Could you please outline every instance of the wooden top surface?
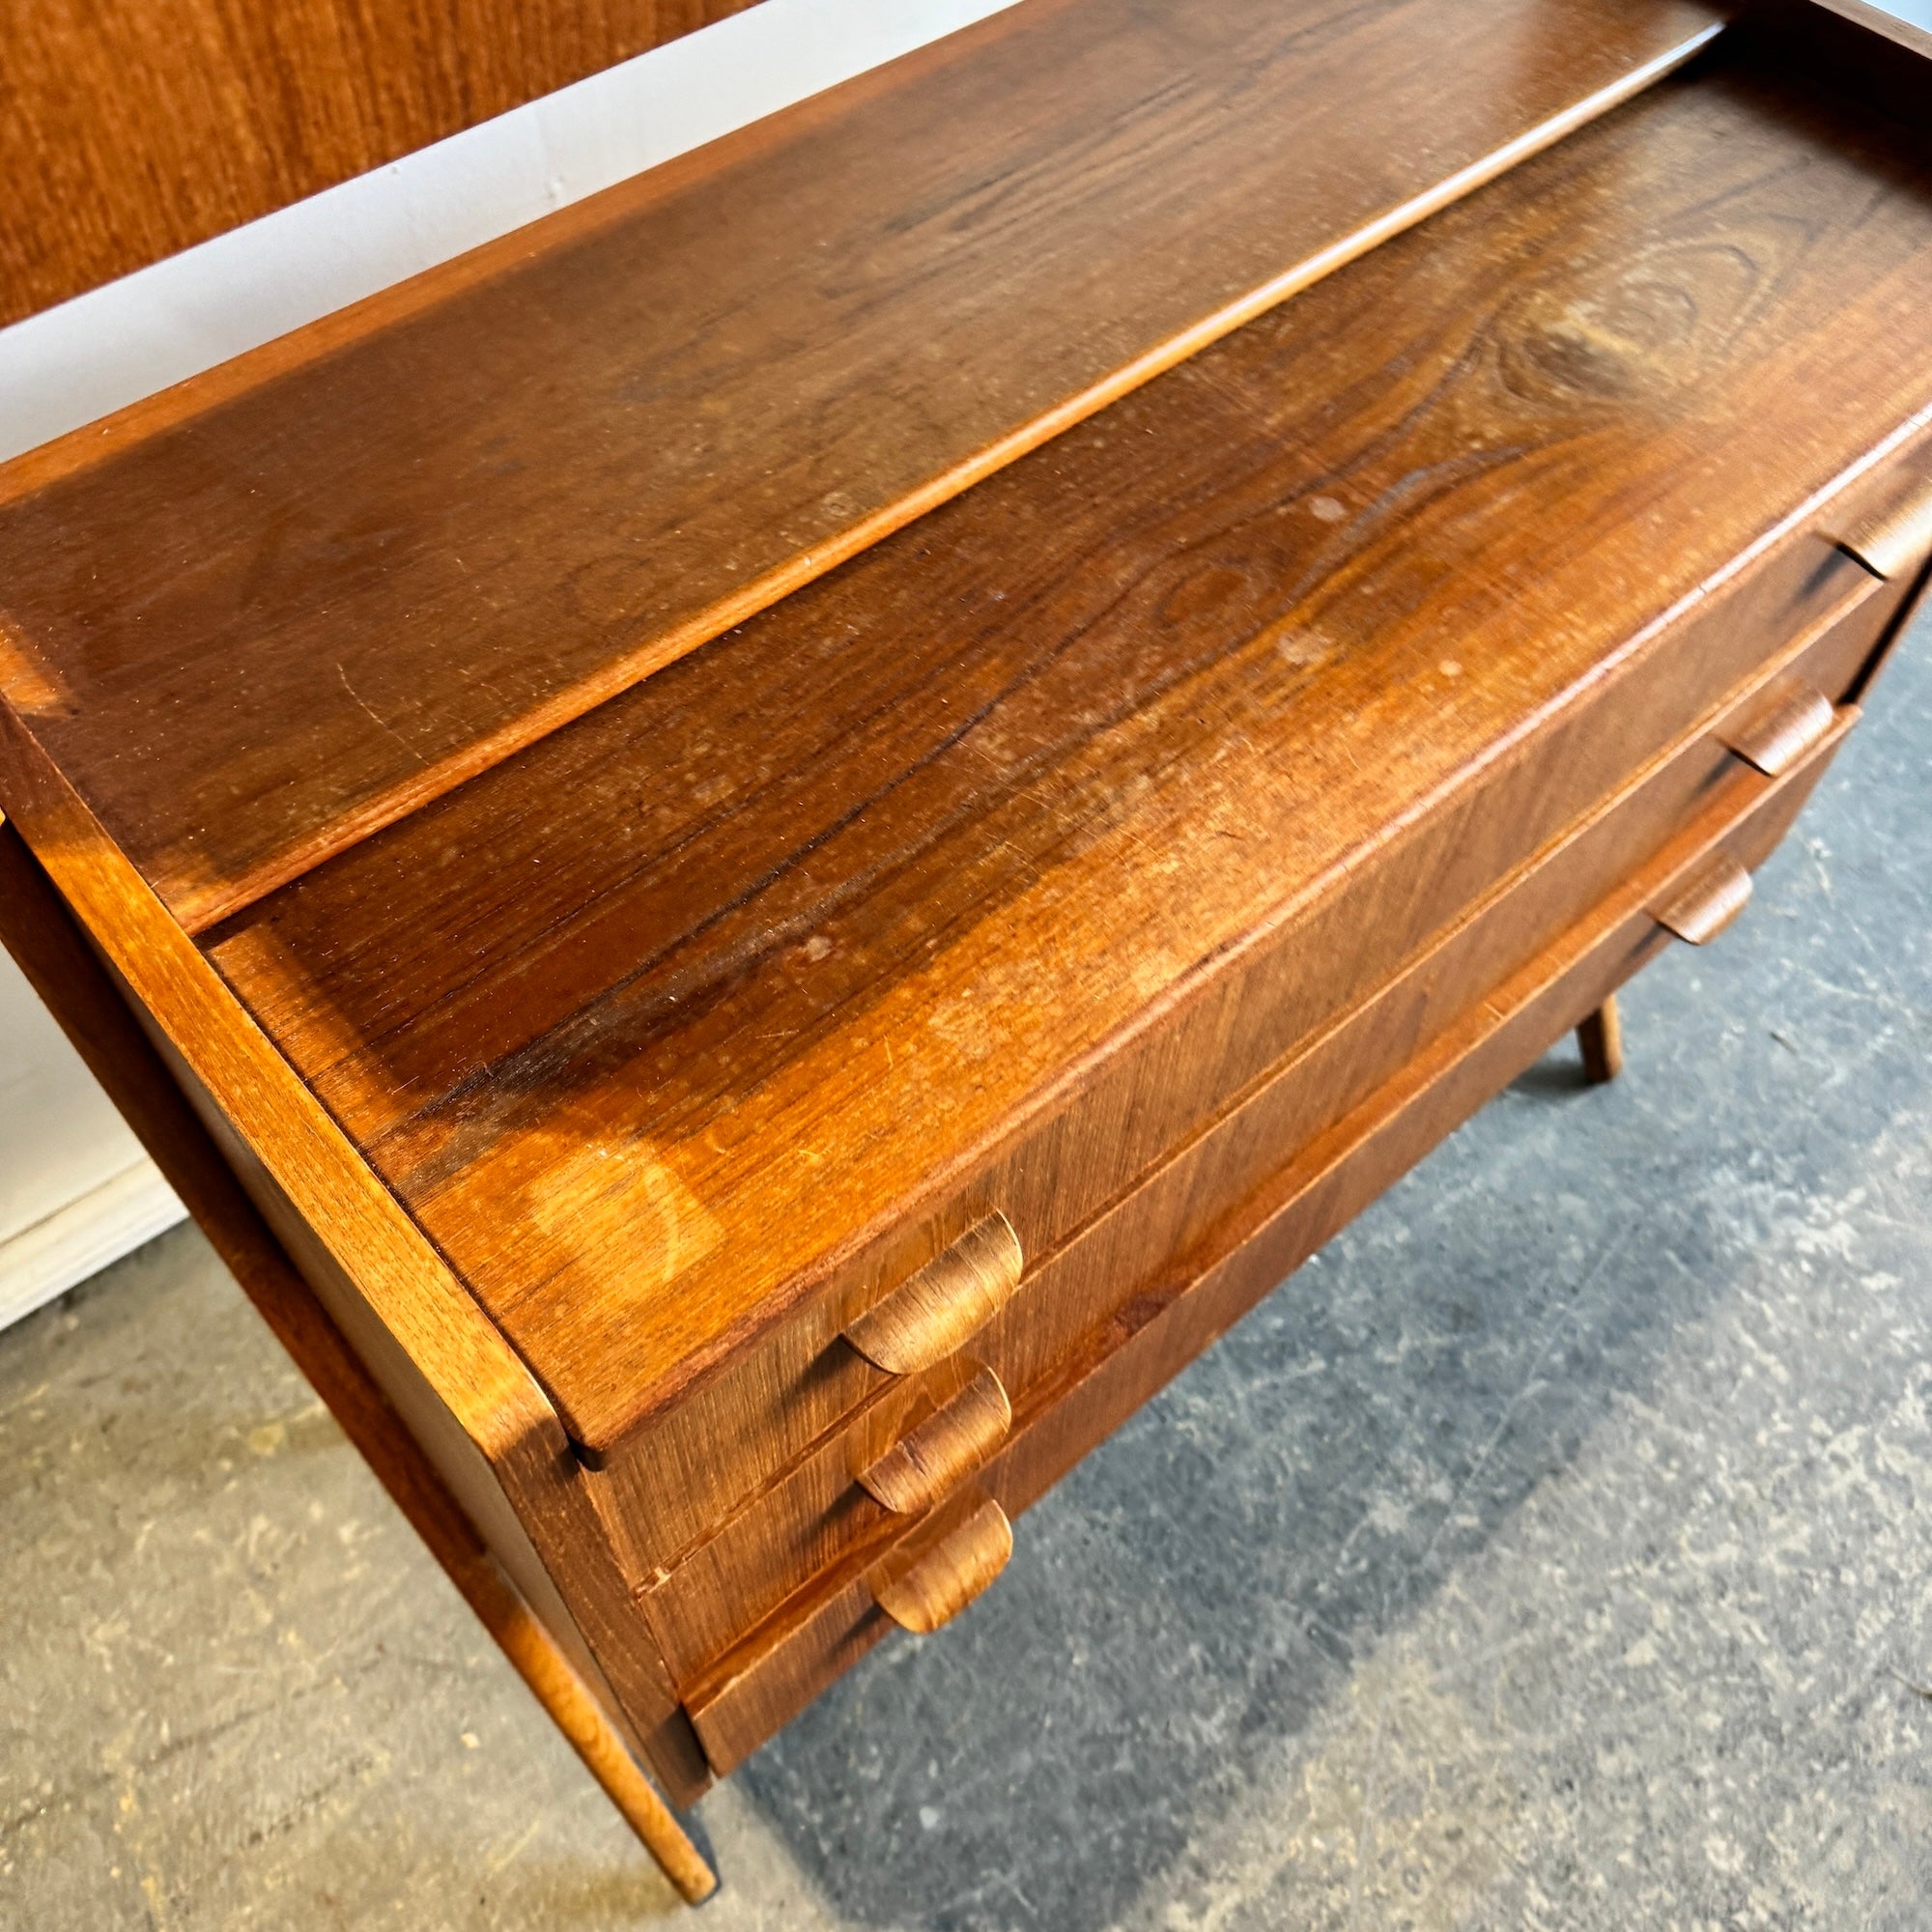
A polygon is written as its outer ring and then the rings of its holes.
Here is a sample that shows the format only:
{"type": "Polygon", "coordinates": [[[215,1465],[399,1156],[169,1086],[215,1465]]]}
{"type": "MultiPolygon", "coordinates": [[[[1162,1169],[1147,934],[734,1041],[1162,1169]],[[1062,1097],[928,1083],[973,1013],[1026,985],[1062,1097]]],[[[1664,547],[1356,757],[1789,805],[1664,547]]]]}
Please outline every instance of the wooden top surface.
{"type": "Polygon", "coordinates": [[[918,1190],[966,1174],[995,1134],[1269,923],[1326,891],[1390,830],[1468,786],[1515,733],[1589,690],[1622,649],[1932,401],[1932,163],[1873,123],[1776,92],[1720,62],[1663,87],[1224,342],[824,580],[208,934],[211,956],[525,1353],[580,1440],[601,1448],[783,1303],[782,1292],[918,1190]]]}
{"type": "Polygon", "coordinates": [[[197,930],[711,638],[1134,384],[1629,89],[1713,28],[1714,9],[1697,0],[1028,0],[1004,14],[554,217],[0,470],[0,691],[182,923],[197,930]]]}

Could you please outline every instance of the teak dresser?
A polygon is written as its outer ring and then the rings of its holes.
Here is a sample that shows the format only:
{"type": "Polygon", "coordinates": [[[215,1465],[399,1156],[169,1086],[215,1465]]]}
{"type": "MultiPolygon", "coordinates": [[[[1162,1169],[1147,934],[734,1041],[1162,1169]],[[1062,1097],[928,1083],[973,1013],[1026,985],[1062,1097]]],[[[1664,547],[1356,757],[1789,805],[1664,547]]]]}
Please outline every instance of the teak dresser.
{"type": "Polygon", "coordinates": [[[1666,947],[1716,939],[1861,713],[1932,554],[1932,68],[1811,9],[1723,18],[1694,0],[1029,0],[978,27],[0,469],[0,901],[6,937],[254,1298],[507,1651],[690,1897],[713,1882],[639,1765],[679,1804],[732,1768],[891,1629],[934,1632],[997,1578],[1024,1507],[1432,1146],[1572,1028],[1597,1079],[1618,1070],[1614,990],[1666,947]]]}

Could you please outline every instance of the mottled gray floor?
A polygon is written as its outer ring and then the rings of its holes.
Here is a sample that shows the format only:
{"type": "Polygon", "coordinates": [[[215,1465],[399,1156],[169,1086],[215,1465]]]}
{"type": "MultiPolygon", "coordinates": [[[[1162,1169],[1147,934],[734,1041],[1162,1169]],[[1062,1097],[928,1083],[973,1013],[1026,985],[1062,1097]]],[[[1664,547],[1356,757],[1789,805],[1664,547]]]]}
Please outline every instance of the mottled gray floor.
{"type": "MultiPolygon", "coordinates": [[[[727,1874],[710,1927],[1550,1928],[1926,1927],[1932,1905],[1932,637],[1919,636],[1739,929],[1710,953],[1671,955],[1627,997],[1632,1070],[1614,1090],[1582,1094],[1554,1055],[1395,1191],[1024,1520],[1009,1575],[951,1631],[885,1646],[699,1811],[727,1874]]],[[[665,1889],[190,1232],[177,1234],[1,1339],[0,1922],[9,1927],[614,1927],[672,1914],[665,1889]]]]}

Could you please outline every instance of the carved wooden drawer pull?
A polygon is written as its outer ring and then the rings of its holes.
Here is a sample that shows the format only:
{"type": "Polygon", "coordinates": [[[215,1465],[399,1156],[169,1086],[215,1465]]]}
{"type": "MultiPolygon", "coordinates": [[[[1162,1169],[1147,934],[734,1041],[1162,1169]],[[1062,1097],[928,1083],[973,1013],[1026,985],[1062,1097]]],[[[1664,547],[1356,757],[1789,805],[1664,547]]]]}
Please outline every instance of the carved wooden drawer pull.
{"type": "Polygon", "coordinates": [[[1837,545],[1877,577],[1891,582],[1916,570],[1932,551],[1932,479],[1925,479],[1903,498],[1864,521],[1848,534],[1835,539],[1837,545]]]}
{"type": "Polygon", "coordinates": [[[1757,716],[1722,739],[1730,750],[1768,777],[1776,778],[1793,768],[1830,731],[1836,715],[1831,702],[1813,687],[1801,684],[1777,696],[1757,716]]]}
{"type": "Polygon", "coordinates": [[[895,1375],[911,1374],[932,1367],[953,1353],[1006,1304],[1019,1284],[1024,1259],[1019,1239],[1003,1213],[994,1212],[979,1222],[843,1331],[850,1344],[878,1367],[895,1375]]]}
{"type": "Polygon", "coordinates": [[[937,1631],[969,1605],[997,1577],[1011,1554],[1013,1541],[1010,1523],[997,1502],[988,1496],[952,1531],[896,1575],[874,1577],[873,1595],[881,1609],[904,1629],[923,1635],[937,1631]]]}
{"type": "Polygon", "coordinates": [[[1006,1390],[994,1371],[981,1367],[969,1382],[856,1476],[859,1483],[888,1510],[911,1515],[928,1508],[986,1460],[1010,1430],[1012,1411],[1006,1390]]]}
{"type": "Polygon", "coordinates": [[[1725,930],[1742,914],[1752,894],[1752,879],[1748,871],[1727,854],[1719,850],[1707,856],[1662,905],[1651,908],[1651,916],[1673,934],[1692,945],[1708,944],[1725,930]]]}

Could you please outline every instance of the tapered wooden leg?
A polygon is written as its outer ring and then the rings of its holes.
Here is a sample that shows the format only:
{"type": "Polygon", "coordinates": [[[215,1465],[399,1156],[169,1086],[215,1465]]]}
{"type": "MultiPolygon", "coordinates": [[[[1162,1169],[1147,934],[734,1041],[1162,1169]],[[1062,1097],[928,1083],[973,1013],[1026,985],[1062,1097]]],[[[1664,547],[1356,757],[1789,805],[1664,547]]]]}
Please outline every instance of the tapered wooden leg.
{"type": "Polygon", "coordinates": [[[676,1889],[691,1904],[702,1903],[717,1888],[718,1878],[550,1635],[486,1553],[479,1552],[486,1575],[468,1579],[444,1563],[472,1608],[676,1889]]]}
{"type": "Polygon", "coordinates": [[[1585,1017],[1576,1030],[1586,1078],[1590,1084],[1605,1084],[1616,1078],[1624,1066],[1620,1018],[1616,998],[1612,995],[1597,1009],[1585,1017]]]}
{"type": "Polygon", "coordinates": [[[696,1905],[717,1889],[716,1875],[645,1775],[611,1717],[495,1560],[449,1490],[261,1217],[14,829],[0,819],[0,937],[276,1337],[494,1638],[678,1891],[696,1905]]]}

